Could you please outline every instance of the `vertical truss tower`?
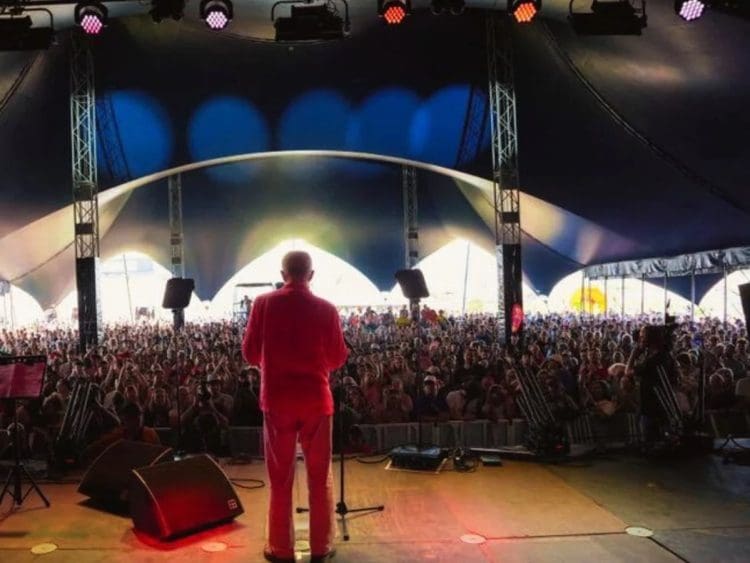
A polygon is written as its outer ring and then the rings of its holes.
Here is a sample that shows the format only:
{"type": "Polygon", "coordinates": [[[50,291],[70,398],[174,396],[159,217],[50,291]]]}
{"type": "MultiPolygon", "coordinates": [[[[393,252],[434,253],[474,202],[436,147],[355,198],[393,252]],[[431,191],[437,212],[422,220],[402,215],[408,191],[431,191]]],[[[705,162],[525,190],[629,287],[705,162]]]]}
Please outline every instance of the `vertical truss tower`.
{"type": "Polygon", "coordinates": [[[508,14],[491,12],[487,15],[486,22],[490,116],[492,140],[494,227],[497,265],[499,338],[507,342],[510,338],[513,305],[523,307],[522,296],[521,239],[516,108],[513,71],[512,47],[508,14]]]}
{"type": "Polygon", "coordinates": [[[93,58],[86,39],[77,28],[71,34],[70,88],[72,170],[73,205],[74,209],[74,240],[76,267],[76,284],[78,296],[78,311],[79,339],[82,351],[88,346],[95,346],[98,342],[101,325],[101,313],[99,303],[99,225],[96,144],[96,106],[93,58]]]}

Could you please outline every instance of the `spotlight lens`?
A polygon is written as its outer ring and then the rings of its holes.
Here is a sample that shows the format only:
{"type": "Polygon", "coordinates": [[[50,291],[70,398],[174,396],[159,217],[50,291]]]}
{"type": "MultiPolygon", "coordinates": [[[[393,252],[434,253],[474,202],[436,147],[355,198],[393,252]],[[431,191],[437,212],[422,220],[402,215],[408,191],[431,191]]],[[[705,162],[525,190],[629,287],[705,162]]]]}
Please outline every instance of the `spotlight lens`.
{"type": "Polygon", "coordinates": [[[81,18],[80,25],[82,29],[86,34],[93,35],[98,35],[102,30],[104,26],[102,20],[99,15],[92,13],[84,13],[81,18]]]}
{"type": "Polygon", "coordinates": [[[537,9],[533,2],[523,2],[517,6],[513,13],[513,14],[518,23],[528,23],[532,21],[537,12],[537,9]]]}
{"type": "Polygon", "coordinates": [[[398,3],[389,5],[384,11],[383,16],[387,24],[392,25],[397,25],[401,23],[406,16],[406,12],[402,4],[398,3]]]}
{"type": "Polygon", "coordinates": [[[206,23],[210,29],[216,30],[220,30],[225,28],[228,24],[229,20],[226,13],[222,9],[212,8],[207,14],[205,19],[206,23]]]}
{"type": "Polygon", "coordinates": [[[699,0],[689,0],[682,3],[680,9],[679,14],[685,21],[690,21],[700,18],[705,8],[704,3],[699,0]]]}

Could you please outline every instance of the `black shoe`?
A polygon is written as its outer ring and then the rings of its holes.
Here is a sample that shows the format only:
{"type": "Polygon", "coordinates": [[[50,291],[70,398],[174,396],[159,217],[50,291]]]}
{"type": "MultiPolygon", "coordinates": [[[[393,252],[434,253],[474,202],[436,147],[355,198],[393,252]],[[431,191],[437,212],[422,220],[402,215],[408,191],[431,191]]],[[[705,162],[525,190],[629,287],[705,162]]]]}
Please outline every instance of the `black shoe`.
{"type": "Polygon", "coordinates": [[[327,553],[323,555],[311,555],[310,563],[323,563],[330,560],[334,558],[336,554],[336,550],[332,549],[327,553]]]}
{"type": "Polygon", "coordinates": [[[275,555],[268,551],[264,549],[263,555],[266,560],[272,563],[295,563],[294,557],[290,558],[283,558],[275,555]]]}

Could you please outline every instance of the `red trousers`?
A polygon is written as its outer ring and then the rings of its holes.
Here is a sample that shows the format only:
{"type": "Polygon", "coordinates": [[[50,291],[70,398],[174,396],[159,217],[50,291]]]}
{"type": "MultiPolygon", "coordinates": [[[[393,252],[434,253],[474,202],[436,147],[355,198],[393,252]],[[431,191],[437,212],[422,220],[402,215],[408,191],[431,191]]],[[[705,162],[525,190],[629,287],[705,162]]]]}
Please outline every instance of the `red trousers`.
{"type": "Polygon", "coordinates": [[[292,496],[295,470],[296,445],[298,437],[304,456],[309,494],[310,538],[310,547],[312,555],[323,555],[332,549],[335,531],[334,520],[333,480],[331,464],[332,444],[332,415],[304,415],[300,413],[274,413],[266,412],[264,420],[264,452],[270,487],[270,502],[267,527],[267,549],[279,558],[294,558],[294,534],[292,496]]]}

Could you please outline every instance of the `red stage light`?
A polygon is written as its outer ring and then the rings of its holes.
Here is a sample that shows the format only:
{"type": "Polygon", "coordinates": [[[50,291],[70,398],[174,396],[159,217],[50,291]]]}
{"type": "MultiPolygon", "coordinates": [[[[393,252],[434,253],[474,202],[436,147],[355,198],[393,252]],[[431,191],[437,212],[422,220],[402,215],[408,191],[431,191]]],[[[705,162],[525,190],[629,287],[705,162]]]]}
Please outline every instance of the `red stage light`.
{"type": "Polygon", "coordinates": [[[513,14],[517,22],[522,23],[528,23],[532,21],[536,14],[537,14],[538,10],[534,2],[526,1],[527,2],[522,2],[515,7],[513,11],[513,14]]]}
{"type": "Polygon", "coordinates": [[[398,4],[395,4],[387,7],[383,16],[386,22],[390,25],[398,25],[403,21],[406,16],[406,11],[402,5],[398,4]]]}
{"type": "Polygon", "coordinates": [[[391,0],[388,2],[383,3],[380,7],[380,14],[388,25],[399,25],[409,14],[411,7],[403,0],[391,0]]]}

